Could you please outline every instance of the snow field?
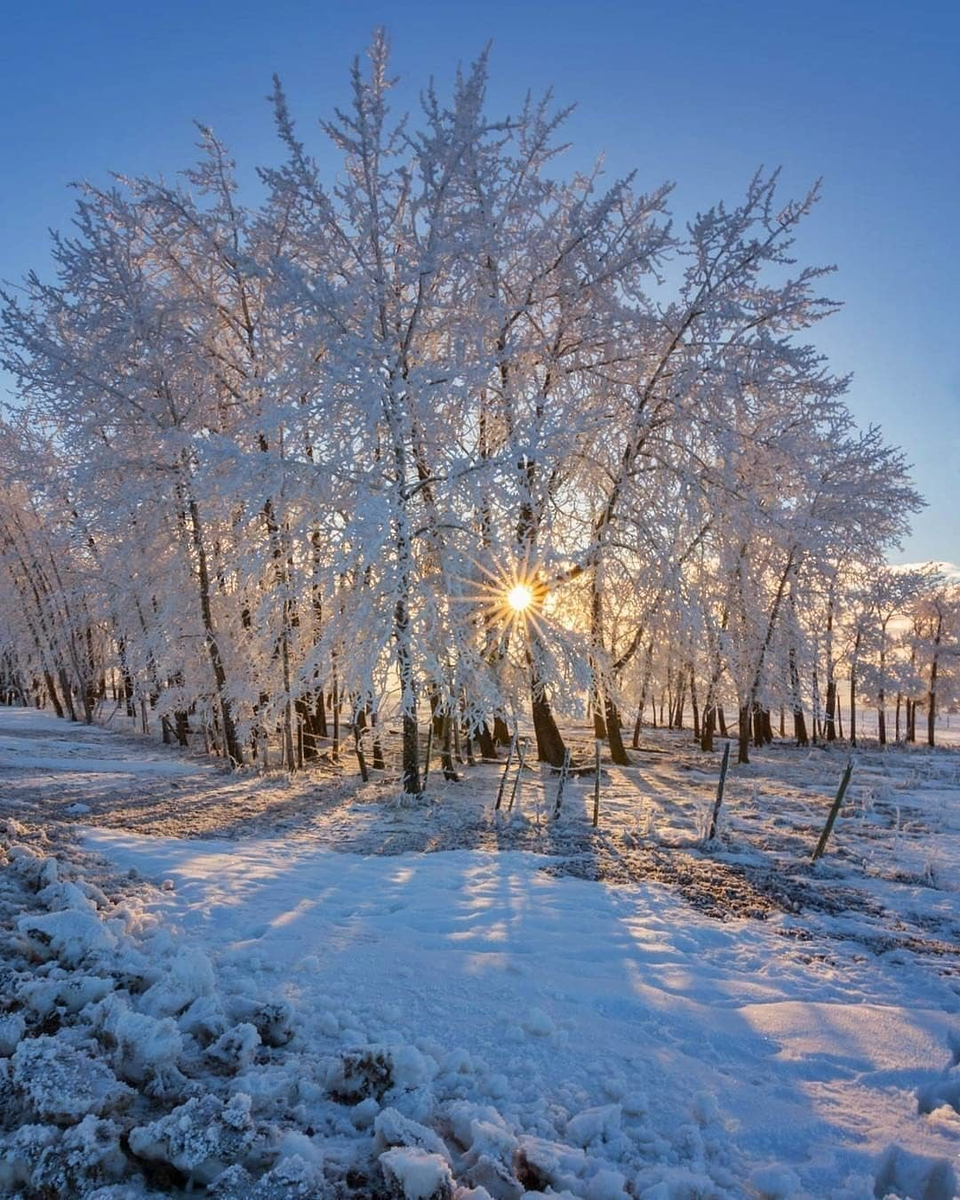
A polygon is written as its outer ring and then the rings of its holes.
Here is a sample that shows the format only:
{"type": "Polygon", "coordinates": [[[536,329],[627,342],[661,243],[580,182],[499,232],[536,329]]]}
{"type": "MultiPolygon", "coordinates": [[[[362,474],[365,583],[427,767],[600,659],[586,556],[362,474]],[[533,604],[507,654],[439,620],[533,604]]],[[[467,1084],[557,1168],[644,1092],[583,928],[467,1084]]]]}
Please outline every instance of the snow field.
{"type": "MultiPolygon", "coordinates": [[[[829,858],[791,883],[804,904],[769,908],[758,921],[721,904],[722,921],[690,905],[677,888],[650,881],[611,886],[567,873],[606,869],[637,832],[636,782],[608,771],[605,795],[609,838],[584,842],[576,799],[555,835],[535,826],[534,791],[550,779],[524,781],[525,813],[488,826],[492,834],[525,838],[542,852],[483,849],[373,856],[334,852],[313,836],[190,840],[87,827],[82,852],[67,827],[7,824],[0,867],[0,1195],[130,1197],[204,1189],[216,1196],[518,1197],[787,1197],[954,1196],[960,1119],[960,984],[956,972],[956,768],[951,756],[865,757],[829,858]],[[938,862],[924,880],[919,866],[937,850],[938,862]]],[[[809,838],[811,764],[831,756],[758,763],[732,781],[724,841],[708,854],[693,846],[691,818],[713,782],[708,758],[695,770],[679,755],[656,757],[635,774],[651,803],[659,856],[684,855],[702,871],[782,872],[809,838]]],[[[371,841],[410,838],[420,824],[440,844],[467,810],[480,781],[447,788],[428,808],[397,810],[386,796],[348,800],[371,841]]],[[[116,776],[104,785],[122,796],[130,781],[116,776]]],[[[119,758],[123,743],[92,731],[119,758]]],[[[87,730],[72,729],[69,737],[88,750],[87,730]]],[[[169,802],[190,805],[187,787],[169,802]]]]}

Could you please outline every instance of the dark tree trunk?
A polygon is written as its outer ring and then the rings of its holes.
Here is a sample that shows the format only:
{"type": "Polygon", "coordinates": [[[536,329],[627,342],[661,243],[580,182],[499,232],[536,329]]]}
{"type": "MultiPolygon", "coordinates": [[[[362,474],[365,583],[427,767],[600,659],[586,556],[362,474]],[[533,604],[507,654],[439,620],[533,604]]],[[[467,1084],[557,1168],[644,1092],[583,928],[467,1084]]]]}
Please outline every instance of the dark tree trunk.
{"type": "Polygon", "coordinates": [[[935,727],[937,704],[937,690],[939,655],[942,633],[943,619],[938,609],[937,626],[933,644],[934,651],[930,666],[929,683],[927,698],[927,742],[930,747],[935,747],[935,727]]]}
{"type": "Polygon", "coordinates": [[[187,713],[181,710],[177,710],[174,715],[175,731],[178,743],[182,748],[187,748],[189,743],[189,723],[187,713]]]}
{"type": "Polygon", "coordinates": [[[445,779],[456,781],[458,777],[453,759],[452,748],[452,733],[453,723],[451,715],[447,714],[441,718],[440,742],[441,746],[441,768],[445,779]]]}
{"type": "Polygon", "coordinates": [[[198,506],[192,497],[188,499],[193,544],[197,559],[200,607],[206,643],[216,686],[222,724],[224,747],[232,765],[242,765],[243,757],[234,725],[231,703],[226,694],[226,675],[214,629],[210,596],[210,584],[206,553],[198,506]]]}
{"type": "MultiPolygon", "coordinates": [[[[494,716],[493,739],[496,745],[507,746],[511,744],[512,738],[505,719],[501,716],[494,716]]],[[[495,753],[490,757],[496,757],[495,753]]]]}
{"type": "Polygon", "coordinates": [[[71,686],[65,668],[60,668],[58,673],[64,704],[67,711],[72,722],[77,722],[78,719],[74,704],[71,686]]]}
{"type": "Polygon", "coordinates": [[[554,717],[550,703],[545,690],[532,671],[531,677],[532,713],[539,761],[546,762],[555,767],[563,766],[565,747],[554,717]]]}
{"type": "Polygon", "coordinates": [[[481,757],[485,759],[494,759],[498,758],[495,741],[486,723],[483,721],[476,732],[476,736],[480,749],[481,757]]]}
{"type": "Polygon", "coordinates": [[[606,730],[613,763],[622,766],[629,766],[631,763],[624,746],[622,736],[622,728],[619,711],[608,696],[605,701],[606,730]]]}
{"type": "Polygon", "coordinates": [[[824,722],[826,742],[832,742],[837,739],[836,721],[837,693],[836,681],[829,677],[827,686],[824,722]]]}
{"type": "Polygon", "coordinates": [[[53,706],[57,717],[62,719],[64,716],[64,709],[60,702],[52,674],[48,671],[44,670],[43,674],[46,691],[53,706]]]}
{"type": "Polygon", "coordinates": [[[703,720],[701,726],[701,735],[700,742],[701,750],[705,752],[712,752],[716,718],[716,706],[705,709],[703,716],[703,720]]]}
{"type": "Polygon", "coordinates": [[[403,792],[411,796],[419,796],[422,792],[422,784],[420,776],[419,755],[419,733],[416,717],[405,713],[402,718],[402,751],[401,755],[403,792]]]}
{"type": "Polygon", "coordinates": [[[743,705],[739,710],[738,735],[738,763],[745,764],[749,762],[749,745],[751,729],[751,713],[749,707],[743,705]]]}

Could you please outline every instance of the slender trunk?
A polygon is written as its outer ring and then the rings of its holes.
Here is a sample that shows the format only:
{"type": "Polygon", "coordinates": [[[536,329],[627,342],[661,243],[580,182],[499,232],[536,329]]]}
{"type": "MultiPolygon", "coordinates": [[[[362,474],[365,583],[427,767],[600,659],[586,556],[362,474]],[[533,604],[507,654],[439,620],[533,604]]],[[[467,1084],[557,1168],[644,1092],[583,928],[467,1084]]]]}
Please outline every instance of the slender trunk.
{"type": "Polygon", "coordinates": [[[939,650],[941,642],[943,621],[942,613],[938,608],[936,631],[933,644],[934,652],[931,660],[929,676],[929,683],[927,695],[927,742],[930,747],[935,746],[935,728],[937,705],[937,688],[939,657],[939,650]]]}
{"type": "Polygon", "coordinates": [[[711,706],[705,709],[701,726],[701,735],[700,742],[701,750],[708,752],[712,752],[716,720],[716,706],[711,706]]]}
{"type": "Polygon", "coordinates": [[[749,744],[751,729],[751,711],[749,706],[744,705],[739,708],[738,737],[738,762],[742,764],[749,763],[749,744]]]}
{"type": "Polygon", "coordinates": [[[850,692],[850,714],[849,719],[850,743],[854,748],[857,744],[856,725],[856,685],[858,661],[858,655],[861,642],[861,632],[858,627],[855,639],[853,653],[851,657],[850,692]]]}
{"type": "Polygon", "coordinates": [[[227,695],[227,680],[213,621],[210,592],[210,581],[202,527],[198,506],[194,498],[188,495],[187,503],[191,526],[192,541],[196,557],[201,615],[207,648],[216,685],[225,751],[233,766],[242,765],[243,757],[234,722],[231,703],[227,695]]]}

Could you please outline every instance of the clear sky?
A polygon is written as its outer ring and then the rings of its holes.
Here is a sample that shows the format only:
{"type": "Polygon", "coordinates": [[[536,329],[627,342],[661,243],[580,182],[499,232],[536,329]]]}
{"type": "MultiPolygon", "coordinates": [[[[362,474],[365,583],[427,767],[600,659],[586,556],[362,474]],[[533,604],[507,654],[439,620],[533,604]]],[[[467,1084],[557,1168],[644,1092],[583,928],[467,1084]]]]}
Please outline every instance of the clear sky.
{"type": "Polygon", "coordinates": [[[486,0],[482,3],[422,1],[168,0],[155,4],[113,0],[21,2],[8,6],[0,31],[0,277],[16,280],[29,266],[48,269],[47,229],[69,224],[71,179],[105,180],[108,171],[173,173],[192,160],[195,117],[213,126],[246,168],[277,158],[266,94],[273,71],[280,72],[302,132],[346,98],[346,68],[378,22],[387,25],[410,103],[430,73],[441,81],[493,39],[491,109],[514,112],[525,90],[554,86],[559,100],[579,102],[569,127],[578,166],[604,150],[611,175],[636,166],[643,186],[675,180],[674,212],[682,220],[721,198],[736,199],[757,165],[783,165],[786,188],[798,192],[823,175],[825,194],[798,247],[804,260],[837,264],[829,292],[847,306],[815,335],[838,371],[855,373],[849,402],[861,424],[878,423],[915,465],[915,479],[930,504],[897,561],[960,556],[960,0],[797,0],[656,0],[486,0]]]}

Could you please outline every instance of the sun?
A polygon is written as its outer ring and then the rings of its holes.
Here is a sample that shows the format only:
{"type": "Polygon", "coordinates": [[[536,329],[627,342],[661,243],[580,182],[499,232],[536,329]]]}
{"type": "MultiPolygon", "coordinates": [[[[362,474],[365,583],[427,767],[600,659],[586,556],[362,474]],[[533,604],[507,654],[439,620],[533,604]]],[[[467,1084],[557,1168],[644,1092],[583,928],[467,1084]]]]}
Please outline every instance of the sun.
{"type": "Polygon", "coordinates": [[[517,613],[523,613],[530,607],[534,599],[533,590],[526,584],[518,581],[507,593],[507,603],[511,610],[517,613]]]}

